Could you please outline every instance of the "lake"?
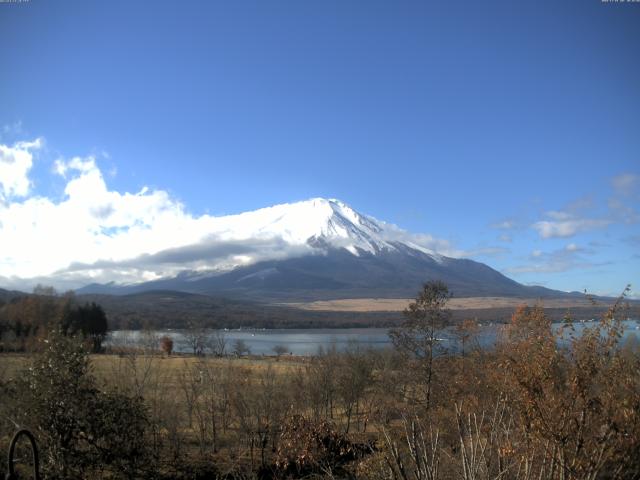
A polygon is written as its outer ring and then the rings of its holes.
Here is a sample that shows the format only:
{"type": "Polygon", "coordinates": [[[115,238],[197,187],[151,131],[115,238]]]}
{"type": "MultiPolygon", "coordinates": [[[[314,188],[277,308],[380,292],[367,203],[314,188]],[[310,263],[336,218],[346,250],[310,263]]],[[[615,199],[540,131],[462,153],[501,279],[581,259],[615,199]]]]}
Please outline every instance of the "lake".
{"type": "MultiPolygon", "coordinates": [[[[350,346],[379,349],[390,347],[391,343],[388,334],[389,328],[356,328],[349,329],[231,329],[222,331],[226,340],[226,352],[231,353],[235,341],[240,340],[244,341],[254,355],[274,355],[274,347],[281,344],[289,354],[306,356],[317,354],[320,348],[325,350],[334,348],[338,351],[343,351],[350,346]]],[[[174,352],[192,353],[192,349],[187,342],[183,333],[178,330],[156,330],[152,332],[119,330],[109,333],[105,346],[116,345],[133,347],[158,344],[159,337],[166,335],[174,339],[174,352]]],[[[501,324],[482,324],[476,337],[478,344],[483,348],[494,347],[501,324]]],[[[438,332],[441,347],[451,352],[459,352],[462,345],[452,329],[444,329],[438,332]]],[[[622,343],[632,338],[640,341],[640,323],[636,320],[622,321],[624,330],[622,343]]],[[[583,328],[595,325],[596,321],[574,322],[574,329],[579,333],[583,328]]],[[[561,328],[561,324],[554,324],[555,328],[561,328]]]]}

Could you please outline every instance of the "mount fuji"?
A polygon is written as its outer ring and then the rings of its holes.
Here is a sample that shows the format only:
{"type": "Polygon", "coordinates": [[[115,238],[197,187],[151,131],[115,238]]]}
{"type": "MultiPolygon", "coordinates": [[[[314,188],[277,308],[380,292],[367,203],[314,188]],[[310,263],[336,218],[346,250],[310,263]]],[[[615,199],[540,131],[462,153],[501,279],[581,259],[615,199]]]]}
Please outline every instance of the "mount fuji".
{"type": "Polygon", "coordinates": [[[133,284],[90,284],[76,291],[85,294],[128,294],[156,290],[169,290],[210,295],[249,298],[261,301],[286,301],[355,298],[412,298],[426,280],[436,279],[444,281],[456,297],[498,296],[517,297],[556,297],[568,294],[540,287],[524,286],[484,264],[467,259],[449,257],[437,252],[438,242],[428,235],[414,235],[395,226],[358,212],[340,200],[317,198],[306,201],[279,205],[236,215],[212,217],[209,237],[199,244],[145,256],[146,264],[172,265],[174,273],[152,281],[133,284]]]}

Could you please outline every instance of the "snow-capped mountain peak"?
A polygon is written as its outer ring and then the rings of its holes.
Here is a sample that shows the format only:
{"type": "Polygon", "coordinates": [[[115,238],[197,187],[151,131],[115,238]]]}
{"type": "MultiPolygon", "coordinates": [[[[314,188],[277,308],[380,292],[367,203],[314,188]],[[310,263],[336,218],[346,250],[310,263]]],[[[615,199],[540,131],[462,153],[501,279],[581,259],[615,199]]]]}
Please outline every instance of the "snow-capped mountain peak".
{"type": "MultiPolygon", "coordinates": [[[[277,205],[232,216],[218,217],[219,232],[222,236],[246,238],[279,238],[289,245],[307,245],[315,249],[326,248],[344,248],[356,256],[365,251],[373,254],[383,251],[392,251],[397,249],[396,243],[400,241],[403,231],[394,226],[358,212],[342,201],[336,199],[315,198],[304,201],[277,205]]],[[[425,253],[434,255],[434,252],[420,246],[413,245],[425,253]]]]}
{"type": "Polygon", "coordinates": [[[389,253],[425,257],[440,264],[444,258],[427,247],[438,244],[438,240],[428,235],[416,235],[357,211],[347,204],[337,199],[313,198],[308,200],[277,205],[237,214],[218,216],[204,215],[182,225],[193,234],[178,236],[182,241],[167,248],[152,250],[138,257],[102,260],[96,263],[71,265],[82,276],[89,270],[92,280],[103,279],[128,284],[179,277],[181,281],[192,283],[223,274],[239,268],[270,261],[281,261],[310,257],[331,256],[335,253],[348,252],[355,258],[373,255],[381,258],[389,253]]]}

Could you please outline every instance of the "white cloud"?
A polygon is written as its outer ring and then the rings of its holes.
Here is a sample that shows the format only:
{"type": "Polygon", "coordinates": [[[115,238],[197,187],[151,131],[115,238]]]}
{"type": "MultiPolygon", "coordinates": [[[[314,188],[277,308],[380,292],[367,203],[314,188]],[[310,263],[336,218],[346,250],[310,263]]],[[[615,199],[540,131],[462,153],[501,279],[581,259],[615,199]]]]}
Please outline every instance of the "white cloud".
{"type": "MultiPolygon", "coordinates": [[[[33,142],[22,142],[9,147],[0,144],[4,158],[18,159],[21,167],[14,176],[3,176],[2,186],[11,196],[0,203],[0,284],[23,289],[33,282],[55,283],[60,288],[74,288],[92,282],[117,282],[132,283],[174,275],[185,269],[200,272],[229,269],[235,266],[270,259],[278,259],[319,252],[307,244],[307,239],[315,233],[313,222],[305,226],[296,221],[281,224],[281,207],[274,207],[227,217],[195,216],[188,213],[182,204],[163,190],[155,190],[145,187],[136,193],[119,192],[109,188],[94,156],[56,159],[50,172],[63,178],[65,183],[64,194],[60,200],[34,195],[30,190],[29,172],[33,162],[32,151],[40,147],[41,139],[33,142]]],[[[463,256],[464,252],[455,250],[449,242],[429,235],[414,235],[387,223],[383,233],[391,240],[404,240],[423,248],[447,255],[463,256]]]]}
{"type": "Polygon", "coordinates": [[[30,185],[28,174],[32,167],[33,163],[33,151],[39,149],[42,145],[41,139],[37,139],[31,142],[18,142],[11,146],[0,144],[0,200],[12,197],[24,197],[29,193],[30,185]]]}
{"type": "Polygon", "coordinates": [[[614,196],[608,199],[606,211],[600,210],[600,215],[594,217],[594,211],[597,207],[592,197],[588,196],[579,199],[567,205],[561,210],[552,210],[545,213],[546,219],[534,223],[530,226],[536,230],[541,238],[568,238],[580,233],[603,228],[613,224],[634,224],[640,222],[640,214],[633,205],[640,197],[635,195],[640,189],[640,175],[630,173],[626,173],[612,178],[611,182],[614,192],[614,196]]]}
{"type": "Polygon", "coordinates": [[[466,256],[465,252],[454,247],[450,241],[435,237],[429,234],[414,234],[401,229],[395,225],[391,224],[385,224],[384,236],[386,241],[398,241],[422,248],[443,255],[456,258],[466,256]]]}
{"type": "Polygon", "coordinates": [[[544,252],[540,250],[533,250],[529,258],[529,263],[526,264],[508,268],[504,271],[511,274],[528,273],[557,273],[571,270],[592,268],[596,266],[604,265],[607,263],[595,263],[584,258],[582,254],[592,254],[592,251],[586,250],[571,242],[563,248],[548,252],[544,252]]]}
{"type": "Polygon", "coordinates": [[[487,247],[481,247],[470,250],[465,251],[459,256],[464,257],[498,257],[510,253],[510,249],[503,247],[495,247],[489,246],[487,247]]]}
{"type": "Polygon", "coordinates": [[[85,158],[75,157],[68,161],[63,159],[59,159],[54,162],[54,171],[65,179],[68,171],[76,171],[82,173],[87,173],[98,170],[96,163],[95,157],[91,156],[85,158]]]}
{"type": "Polygon", "coordinates": [[[497,223],[492,224],[491,227],[495,229],[508,230],[513,229],[517,227],[517,223],[513,220],[512,219],[508,219],[497,223]]]}
{"type": "Polygon", "coordinates": [[[565,221],[572,219],[573,215],[569,213],[560,211],[549,211],[546,215],[550,218],[556,221],[562,222],[565,221]]]}
{"type": "MultiPolygon", "coordinates": [[[[538,231],[541,238],[566,238],[571,237],[581,232],[592,230],[605,227],[612,223],[609,219],[575,218],[565,217],[565,219],[559,220],[550,220],[538,221],[531,226],[538,231]]],[[[558,218],[559,214],[554,216],[558,218]]]]}
{"type": "Polygon", "coordinates": [[[0,133],[5,137],[8,136],[14,136],[18,135],[22,133],[22,121],[17,121],[12,124],[6,124],[0,129],[0,133]]]}
{"type": "Polygon", "coordinates": [[[632,207],[624,203],[617,198],[610,198],[608,201],[609,215],[612,220],[626,224],[632,224],[640,222],[640,214],[632,207]]]}
{"type": "MultiPolygon", "coordinates": [[[[29,278],[48,275],[64,269],[74,262],[90,264],[99,260],[119,261],[199,242],[210,230],[211,217],[205,216],[196,218],[186,213],[183,206],[161,190],[149,191],[145,189],[137,193],[121,193],[109,190],[93,157],[80,158],[76,157],[68,161],[58,160],[55,165],[55,171],[66,178],[65,196],[59,203],[47,198],[35,196],[0,204],[0,275],[6,278],[29,278]]],[[[22,167],[12,176],[2,175],[2,188],[14,196],[27,196],[29,192],[28,173],[32,163],[31,150],[40,146],[38,139],[34,142],[23,142],[10,147],[0,145],[5,159],[9,156],[22,167]]],[[[140,277],[157,275],[154,270],[136,272],[140,277]]]]}
{"type": "Polygon", "coordinates": [[[627,196],[631,195],[640,188],[640,175],[635,174],[631,173],[624,173],[613,178],[611,182],[615,192],[620,195],[627,196]]]}

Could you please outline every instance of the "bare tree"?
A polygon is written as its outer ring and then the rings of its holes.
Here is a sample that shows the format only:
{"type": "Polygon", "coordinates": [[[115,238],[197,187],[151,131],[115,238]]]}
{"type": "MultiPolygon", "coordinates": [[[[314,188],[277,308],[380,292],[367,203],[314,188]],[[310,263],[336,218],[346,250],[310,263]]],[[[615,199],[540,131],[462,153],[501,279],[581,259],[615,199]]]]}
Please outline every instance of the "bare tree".
{"type": "Polygon", "coordinates": [[[345,353],[341,355],[338,369],[336,373],[337,388],[337,392],[342,404],[346,420],[345,434],[349,433],[352,420],[355,417],[359,424],[359,418],[360,408],[366,392],[366,388],[372,383],[372,365],[368,355],[355,344],[351,344],[345,353]]]}
{"type": "Polygon", "coordinates": [[[276,355],[278,358],[282,355],[286,354],[289,350],[287,346],[286,345],[276,344],[272,349],[272,350],[276,355]]]}
{"type": "Polygon", "coordinates": [[[334,346],[326,352],[321,347],[317,354],[306,367],[307,385],[307,391],[309,396],[309,400],[315,420],[333,418],[334,408],[337,386],[338,355],[334,346]]]}
{"type": "Polygon", "coordinates": [[[281,382],[273,369],[270,365],[267,369],[258,373],[254,382],[246,382],[238,383],[238,387],[235,392],[233,403],[240,427],[249,445],[252,469],[255,461],[254,454],[256,447],[259,449],[261,466],[265,466],[267,462],[266,453],[270,440],[275,451],[275,443],[286,412],[289,404],[285,384],[281,382]]]}
{"type": "Polygon", "coordinates": [[[404,445],[399,445],[397,440],[393,439],[389,431],[384,426],[382,429],[385,446],[389,454],[386,458],[388,468],[394,480],[435,480],[439,478],[441,457],[440,436],[438,431],[433,429],[431,424],[427,429],[418,418],[409,418],[403,415],[402,420],[403,434],[399,438],[404,445]],[[405,455],[404,450],[408,450],[409,454],[405,455]]]}
{"type": "Polygon", "coordinates": [[[216,330],[206,336],[205,343],[205,347],[208,352],[217,357],[223,357],[226,352],[227,343],[227,339],[224,331],[220,330],[216,330]]]}
{"type": "Polygon", "coordinates": [[[447,324],[450,318],[450,311],[445,308],[447,302],[451,296],[446,285],[440,281],[431,281],[426,283],[414,302],[411,303],[403,313],[406,319],[400,328],[393,329],[388,333],[394,345],[398,350],[407,356],[409,361],[415,364],[415,373],[422,391],[422,396],[421,400],[428,411],[430,407],[434,374],[433,362],[438,340],[437,335],[438,330],[447,324]]]}
{"type": "Polygon", "coordinates": [[[204,329],[194,325],[190,325],[190,327],[182,333],[182,343],[193,352],[194,357],[195,356],[203,354],[206,345],[207,339],[207,335],[204,329]]]}
{"type": "Polygon", "coordinates": [[[195,407],[199,402],[199,398],[201,394],[202,378],[202,374],[197,364],[193,365],[185,360],[182,368],[178,376],[178,384],[183,394],[184,401],[187,411],[187,415],[189,427],[191,428],[193,423],[193,411],[195,407]]]}
{"type": "Polygon", "coordinates": [[[145,353],[151,354],[157,351],[159,347],[159,343],[160,337],[156,331],[146,328],[141,331],[139,339],[139,345],[141,346],[145,353]]]}
{"type": "Polygon", "coordinates": [[[201,401],[196,404],[195,413],[198,418],[201,447],[202,451],[208,443],[215,454],[218,449],[219,427],[226,431],[230,416],[229,412],[230,404],[230,383],[236,375],[229,363],[221,367],[219,363],[204,359],[196,364],[201,390],[201,401]]]}
{"type": "Polygon", "coordinates": [[[249,355],[250,353],[250,348],[247,344],[243,339],[238,339],[234,341],[233,347],[233,351],[236,356],[240,357],[244,355],[245,354],[249,355]]]}

